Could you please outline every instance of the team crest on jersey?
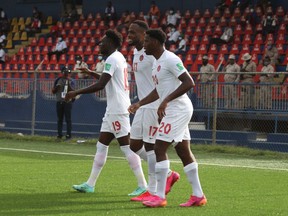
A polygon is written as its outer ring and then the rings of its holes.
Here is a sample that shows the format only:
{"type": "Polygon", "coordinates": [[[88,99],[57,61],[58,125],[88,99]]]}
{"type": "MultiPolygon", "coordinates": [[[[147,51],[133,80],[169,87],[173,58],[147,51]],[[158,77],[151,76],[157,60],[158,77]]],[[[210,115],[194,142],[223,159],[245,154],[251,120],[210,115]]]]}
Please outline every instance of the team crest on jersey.
{"type": "Polygon", "coordinates": [[[183,67],[182,63],[178,63],[177,65],[176,63],[177,68],[181,71],[184,69],[184,65],[183,67]]]}
{"type": "Polygon", "coordinates": [[[161,65],[160,64],[157,68],[158,73],[161,69],[161,65]]]}
{"type": "Polygon", "coordinates": [[[106,63],[105,66],[105,70],[108,71],[110,70],[111,66],[111,64],[106,63]]]}
{"type": "Polygon", "coordinates": [[[143,61],[144,57],[144,55],[141,55],[139,58],[140,61],[143,61]]]}

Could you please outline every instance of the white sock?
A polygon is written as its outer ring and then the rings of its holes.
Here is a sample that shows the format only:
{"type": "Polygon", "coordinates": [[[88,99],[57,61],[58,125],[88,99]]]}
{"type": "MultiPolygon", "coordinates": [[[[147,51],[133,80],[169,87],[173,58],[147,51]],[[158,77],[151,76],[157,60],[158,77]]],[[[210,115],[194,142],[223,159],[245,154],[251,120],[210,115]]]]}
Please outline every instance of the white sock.
{"type": "Polygon", "coordinates": [[[144,176],[142,168],[141,163],[140,157],[130,149],[129,145],[124,145],[126,146],[120,146],[121,151],[124,153],[127,160],[136,177],[138,182],[138,186],[142,188],[147,188],[147,183],[144,176]]]}
{"type": "Polygon", "coordinates": [[[168,160],[163,160],[165,161],[157,162],[155,166],[155,171],[157,182],[157,190],[156,195],[162,198],[165,198],[165,193],[167,177],[168,172],[170,165],[170,161],[168,160]]]}
{"type": "Polygon", "coordinates": [[[91,173],[89,178],[87,182],[88,185],[92,187],[94,187],[102,169],[106,162],[107,159],[108,149],[110,147],[103,144],[98,141],[96,146],[97,146],[96,154],[95,155],[93,164],[91,173]]]}
{"type": "Polygon", "coordinates": [[[201,197],[203,196],[203,193],[199,178],[198,173],[198,163],[196,162],[194,162],[189,164],[184,167],[184,172],[186,173],[188,180],[192,187],[192,193],[194,196],[201,197]]]}
{"type": "Polygon", "coordinates": [[[150,194],[156,194],[157,181],[156,179],[155,172],[156,158],[155,151],[153,150],[147,152],[148,171],[148,190],[150,194]]]}
{"type": "Polygon", "coordinates": [[[147,161],[147,154],[145,149],[143,145],[142,148],[135,153],[138,155],[139,155],[139,157],[145,161],[147,161]]]}

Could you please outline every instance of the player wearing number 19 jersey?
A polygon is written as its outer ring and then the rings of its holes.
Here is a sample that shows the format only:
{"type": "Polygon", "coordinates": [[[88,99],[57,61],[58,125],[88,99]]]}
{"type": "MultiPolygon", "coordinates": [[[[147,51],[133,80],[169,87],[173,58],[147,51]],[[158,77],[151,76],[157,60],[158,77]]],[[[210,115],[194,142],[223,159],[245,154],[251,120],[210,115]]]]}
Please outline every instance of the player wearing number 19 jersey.
{"type": "Polygon", "coordinates": [[[123,55],[116,50],[122,45],[122,36],[117,32],[108,29],[100,44],[100,52],[104,55],[109,56],[106,60],[103,73],[98,82],[86,88],[70,92],[66,95],[66,99],[73,98],[77,95],[91,93],[101,90],[105,88],[107,96],[107,106],[105,115],[101,127],[99,140],[97,143],[97,150],[95,155],[91,173],[88,181],[78,185],[73,185],[74,189],[80,192],[87,192],[89,193],[94,192],[94,187],[102,169],[106,162],[108,152],[108,148],[111,141],[116,138],[120,146],[121,151],[123,152],[138,181],[138,187],[144,187],[146,183],[142,178],[143,174],[139,156],[132,151],[129,146],[130,121],[129,114],[127,110],[130,104],[128,79],[127,68],[127,64],[123,55]]]}
{"type": "Polygon", "coordinates": [[[180,205],[184,207],[193,206],[200,206],[206,204],[207,201],[203,193],[198,174],[198,165],[190,149],[190,136],[188,126],[192,116],[193,110],[192,104],[186,93],[195,85],[179,57],[169,51],[165,50],[164,45],[166,38],[165,34],[160,28],[146,31],[144,46],[146,54],[154,56],[156,60],[153,65],[152,76],[156,87],[149,95],[137,103],[130,106],[129,111],[133,113],[141,106],[151,103],[159,98],[160,102],[157,113],[161,120],[156,139],[155,148],[156,159],[157,161],[155,168],[157,183],[157,187],[156,194],[148,200],[142,203],[148,207],[162,207],[167,205],[165,194],[167,172],[170,166],[170,163],[167,156],[167,149],[172,143],[184,166],[184,172],[186,173],[188,180],[192,187],[192,195],[188,201],[180,205]]]}

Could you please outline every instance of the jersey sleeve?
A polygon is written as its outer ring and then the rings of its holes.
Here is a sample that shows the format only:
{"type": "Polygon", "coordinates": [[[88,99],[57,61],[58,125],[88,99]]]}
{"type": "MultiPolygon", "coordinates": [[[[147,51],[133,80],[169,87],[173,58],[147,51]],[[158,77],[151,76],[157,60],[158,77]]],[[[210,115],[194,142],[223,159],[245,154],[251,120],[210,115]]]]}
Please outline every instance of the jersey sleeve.
{"type": "Polygon", "coordinates": [[[103,73],[107,73],[112,76],[113,76],[113,75],[115,71],[117,66],[116,67],[116,63],[113,58],[110,57],[109,56],[105,62],[103,73]]]}
{"type": "Polygon", "coordinates": [[[182,74],[186,72],[187,72],[187,70],[184,66],[182,61],[181,60],[177,55],[175,58],[173,58],[169,59],[168,64],[168,66],[170,70],[177,78],[182,74]]]}

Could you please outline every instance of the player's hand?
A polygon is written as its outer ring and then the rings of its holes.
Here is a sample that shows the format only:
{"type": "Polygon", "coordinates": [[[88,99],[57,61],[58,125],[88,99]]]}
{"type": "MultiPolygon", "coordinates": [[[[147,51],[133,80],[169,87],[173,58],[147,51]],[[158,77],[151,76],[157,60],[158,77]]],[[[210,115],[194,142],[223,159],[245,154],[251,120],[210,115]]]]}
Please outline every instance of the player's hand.
{"type": "Polygon", "coordinates": [[[133,104],[128,107],[128,111],[130,114],[134,114],[140,107],[139,103],[134,103],[136,104],[133,104]]]}
{"type": "Polygon", "coordinates": [[[67,102],[71,100],[71,99],[76,97],[77,96],[75,92],[76,91],[72,91],[68,92],[65,96],[65,101],[67,101],[67,102]]]}
{"type": "Polygon", "coordinates": [[[157,112],[159,119],[162,119],[166,114],[166,112],[165,111],[168,103],[164,100],[160,105],[157,111],[157,112]]]}

